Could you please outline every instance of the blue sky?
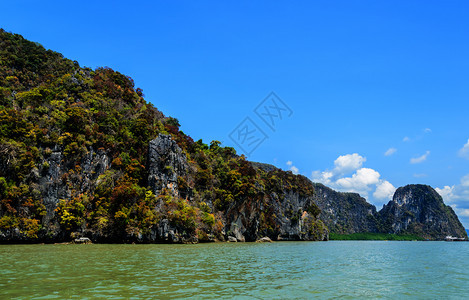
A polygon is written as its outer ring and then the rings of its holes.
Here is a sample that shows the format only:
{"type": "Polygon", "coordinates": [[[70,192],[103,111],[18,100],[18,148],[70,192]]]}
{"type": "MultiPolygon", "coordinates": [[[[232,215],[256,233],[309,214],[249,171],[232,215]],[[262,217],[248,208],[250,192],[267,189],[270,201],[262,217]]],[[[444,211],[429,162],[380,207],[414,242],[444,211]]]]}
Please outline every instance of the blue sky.
{"type": "Polygon", "coordinates": [[[268,137],[248,155],[249,159],[273,164],[284,169],[290,169],[339,190],[359,192],[379,208],[387,201],[395,188],[411,183],[430,184],[443,195],[446,203],[454,207],[465,227],[469,229],[469,71],[469,1],[298,1],[291,3],[276,1],[217,1],[117,1],[43,2],[18,0],[0,2],[0,27],[35,41],[89,67],[108,66],[132,77],[143,90],[147,99],[166,114],[179,119],[183,130],[195,139],[218,140],[243,152],[229,136],[247,116],[268,137]],[[273,129],[263,122],[253,110],[273,91],[293,113],[277,120],[273,129]]]}

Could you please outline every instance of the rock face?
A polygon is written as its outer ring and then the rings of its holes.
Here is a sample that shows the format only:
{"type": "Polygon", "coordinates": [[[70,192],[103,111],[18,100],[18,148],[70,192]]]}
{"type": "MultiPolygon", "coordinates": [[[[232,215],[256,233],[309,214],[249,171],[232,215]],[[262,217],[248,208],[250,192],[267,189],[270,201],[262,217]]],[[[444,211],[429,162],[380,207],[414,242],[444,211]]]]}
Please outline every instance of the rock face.
{"type": "Polygon", "coordinates": [[[157,196],[163,188],[167,188],[171,190],[174,196],[178,196],[178,177],[187,177],[188,165],[187,160],[181,149],[174,140],[172,140],[170,135],[159,134],[157,138],[149,142],[148,157],[148,170],[149,174],[148,179],[148,183],[157,196]]]}
{"type": "Polygon", "coordinates": [[[325,224],[331,232],[341,234],[349,234],[363,232],[378,232],[378,227],[377,212],[375,206],[369,203],[357,193],[344,193],[335,191],[319,183],[313,184],[315,190],[314,201],[321,210],[319,217],[325,224]]]}
{"type": "Polygon", "coordinates": [[[153,231],[151,235],[148,235],[142,238],[139,242],[160,243],[198,243],[199,241],[197,237],[192,235],[181,232],[175,227],[171,225],[168,219],[164,219],[159,222],[157,228],[157,232],[153,231]]]}
{"type": "MultiPolygon", "coordinates": [[[[328,240],[328,229],[318,217],[319,211],[313,201],[313,197],[298,190],[288,190],[287,186],[293,178],[302,181],[311,188],[311,183],[304,177],[298,178],[291,174],[291,178],[284,181],[278,191],[271,191],[267,188],[262,188],[261,192],[263,196],[254,199],[246,198],[234,201],[219,218],[223,227],[221,236],[207,235],[204,241],[225,240],[243,242],[252,242],[264,237],[273,240],[328,240]]],[[[68,235],[59,224],[57,209],[61,200],[70,201],[77,193],[91,195],[107,176],[117,176],[118,173],[110,171],[112,166],[110,157],[103,148],[96,151],[90,148],[78,164],[70,161],[65,156],[61,147],[57,146],[45,152],[49,153],[40,169],[30,170],[31,186],[37,189],[37,197],[44,200],[45,212],[42,220],[43,228],[36,239],[47,242],[67,241],[68,235]],[[72,162],[81,173],[70,172],[72,162]]],[[[190,202],[196,201],[191,194],[191,188],[179,185],[178,180],[190,181],[191,170],[185,154],[170,135],[159,134],[157,138],[150,141],[148,147],[147,172],[148,176],[147,181],[153,193],[157,196],[161,193],[174,199],[178,198],[190,202]]],[[[153,243],[157,242],[168,243],[192,243],[199,242],[199,237],[177,226],[168,217],[164,217],[145,233],[129,233],[124,236],[117,236],[113,233],[88,228],[84,222],[81,228],[74,228],[73,235],[90,237],[92,241],[103,242],[112,242],[127,241],[153,243]]],[[[0,231],[0,242],[32,242],[33,240],[16,228],[0,231]]],[[[156,203],[156,210],[165,214],[164,196],[156,203]]],[[[278,175],[286,173],[270,165],[269,171],[278,175]]],[[[8,162],[3,162],[4,170],[9,170],[8,162]]]]}
{"type": "MultiPolygon", "coordinates": [[[[264,237],[274,240],[328,240],[328,230],[322,221],[317,218],[319,211],[313,201],[313,197],[296,191],[288,191],[285,186],[275,193],[265,188],[260,192],[265,196],[253,199],[245,198],[232,202],[221,217],[224,227],[222,231],[223,235],[217,238],[233,242],[252,242],[264,237]]],[[[194,201],[190,191],[178,185],[178,179],[190,180],[190,168],[185,155],[175,141],[168,135],[161,134],[155,139],[150,141],[148,155],[148,181],[150,186],[157,195],[165,188],[174,197],[184,196],[189,201],[194,201]]],[[[177,243],[181,242],[188,243],[197,242],[199,237],[188,235],[174,226],[165,218],[159,223],[157,232],[150,241],[177,243]]],[[[273,166],[255,163],[254,167],[261,168],[267,172],[283,172],[273,166]]],[[[293,177],[311,186],[311,181],[302,176],[293,177]]],[[[211,236],[207,241],[213,241],[215,237],[211,236]]],[[[164,205],[160,202],[160,206],[164,205]]]]}
{"type": "Polygon", "coordinates": [[[329,232],[323,222],[317,218],[318,211],[313,201],[312,197],[305,196],[294,192],[288,192],[280,195],[273,193],[269,194],[265,197],[265,201],[261,201],[253,203],[244,203],[229,210],[227,214],[227,229],[228,235],[236,238],[238,242],[251,241],[255,241],[261,237],[265,236],[275,240],[300,240],[323,241],[329,239],[329,232]]]}
{"type": "Polygon", "coordinates": [[[110,167],[110,159],[103,149],[96,151],[91,147],[80,163],[81,172],[77,173],[69,174],[69,164],[64,158],[63,152],[60,147],[56,146],[52,151],[49,157],[45,159],[45,164],[48,168],[44,167],[44,163],[40,173],[44,175],[36,177],[38,189],[43,196],[43,200],[47,213],[45,217],[45,223],[48,223],[54,216],[55,210],[60,200],[70,198],[72,187],[79,187],[80,191],[85,192],[89,192],[95,188],[97,178],[105,172],[110,167]],[[69,184],[64,184],[64,177],[68,178],[73,181],[73,185],[69,184]]]}
{"type": "Polygon", "coordinates": [[[246,201],[240,205],[233,206],[227,212],[227,230],[228,234],[234,237],[239,241],[255,241],[261,237],[268,237],[275,241],[282,240],[286,241],[293,240],[325,241],[329,239],[329,232],[323,221],[318,218],[320,211],[314,201],[314,190],[311,181],[302,175],[294,175],[290,172],[284,172],[273,166],[268,164],[258,163],[251,163],[253,167],[264,171],[267,177],[274,178],[287,174],[288,178],[274,190],[267,187],[261,193],[265,196],[258,201],[252,202],[246,201]],[[292,185],[297,186],[297,189],[288,189],[292,185]]]}
{"type": "MultiPolygon", "coordinates": [[[[69,168],[73,162],[65,160],[63,148],[57,145],[51,149],[47,149],[46,153],[50,153],[45,157],[41,166],[31,169],[28,177],[30,181],[30,187],[34,190],[34,198],[41,199],[45,209],[42,220],[43,228],[38,234],[38,238],[42,241],[64,241],[64,232],[61,230],[56,217],[56,210],[61,199],[70,199],[77,190],[83,193],[88,193],[96,187],[98,177],[104,173],[110,166],[110,160],[106,152],[102,148],[96,151],[92,148],[88,149],[84,158],[74,164],[79,167],[80,172],[70,172],[69,168]]],[[[17,228],[12,228],[8,230],[0,230],[0,242],[29,242],[33,241],[17,228]]],[[[0,175],[10,172],[11,167],[8,161],[0,171],[0,175]]]]}
{"type": "Polygon", "coordinates": [[[314,201],[321,210],[319,217],[326,225],[331,233],[344,234],[363,233],[367,232],[374,233],[409,234],[432,240],[442,240],[448,235],[467,238],[466,232],[451,207],[445,205],[440,195],[432,187],[425,185],[408,185],[397,189],[391,201],[378,212],[375,207],[357,194],[337,192],[319,183],[314,183],[315,194],[314,201]]]}
{"type": "Polygon", "coordinates": [[[432,188],[426,185],[409,185],[398,188],[392,199],[379,213],[379,218],[382,225],[381,230],[386,233],[407,234],[414,234],[428,239],[437,240],[442,240],[447,236],[463,237],[468,238],[464,228],[458,219],[452,208],[444,204],[440,195],[432,188]]]}

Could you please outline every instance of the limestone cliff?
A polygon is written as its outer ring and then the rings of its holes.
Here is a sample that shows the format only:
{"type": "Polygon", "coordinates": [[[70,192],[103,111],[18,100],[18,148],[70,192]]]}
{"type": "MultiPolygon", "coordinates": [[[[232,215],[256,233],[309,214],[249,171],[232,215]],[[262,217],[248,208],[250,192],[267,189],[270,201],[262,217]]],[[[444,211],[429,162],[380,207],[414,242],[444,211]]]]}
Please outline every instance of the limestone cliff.
{"type": "Polygon", "coordinates": [[[305,240],[318,241],[328,240],[328,232],[327,228],[322,221],[317,218],[318,211],[311,196],[306,196],[296,192],[291,191],[278,194],[274,192],[266,194],[264,198],[255,202],[245,201],[229,209],[226,216],[227,220],[227,235],[235,238],[239,241],[253,241],[257,239],[261,236],[267,236],[274,240],[305,240]]]}
{"type": "Polygon", "coordinates": [[[432,187],[425,185],[408,185],[397,189],[391,201],[378,212],[375,207],[357,194],[337,192],[321,184],[314,183],[315,194],[314,201],[321,210],[319,217],[326,225],[331,233],[342,234],[365,233],[408,234],[431,240],[443,240],[446,236],[463,237],[467,239],[467,234],[452,208],[444,204],[440,195],[432,187]]]}
{"type": "MultiPolygon", "coordinates": [[[[41,224],[41,230],[34,234],[15,226],[9,226],[5,223],[3,228],[0,228],[0,242],[31,242],[36,239],[43,241],[59,241],[64,239],[67,235],[60,227],[57,217],[57,209],[61,200],[73,198],[76,194],[78,189],[81,193],[88,193],[94,190],[99,182],[98,177],[110,168],[110,159],[104,150],[100,149],[96,151],[91,147],[87,153],[80,162],[66,161],[64,154],[63,147],[56,145],[52,149],[48,148],[42,150],[46,153],[38,166],[30,169],[26,176],[29,185],[22,185],[21,190],[17,190],[16,193],[23,193],[29,198],[22,201],[34,201],[26,207],[19,207],[22,211],[18,213],[24,215],[40,213],[42,215],[41,224]],[[70,172],[70,166],[73,162],[76,171],[70,172]]],[[[18,158],[14,156],[15,149],[10,153],[12,160],[4,160],[5,157],[0,156],[0,162],[3,158],[3,165],[0,169],[0,176],[3,176],[14,173],[15,161],[18,158]]],[[[8,220],[5,210],[0,209],[0,214],[4,220],[8,220]]],[[[3,196],[3,203],[11,200],[3,196]]],[[[3,143],[0,147],[7,147],[7,144],[3,143]]]]}
{"type": "Polygon", "coordinates": [[[385,233],[408,234],[413,234],[428,239],[443,240],[446,236],[463,237],[467,238],[467,233],[450,206],[445,205],[441,197],[434,189],[427,185],[408,185],[397,189],[392,199],[379,213],[379,217],[381,224],[380,230],[385,233]]]}
{"type": "Polygon", "coordinates": [[[326,225],[331,232],[341,234],[348,234],[366,232],[378,232],[378,225],[377,212],[375,206],[369,203],[363,198],[359,194],[338,192],[318,183],[313,184],[315,190],[314,201],[321,210],[319,217],[326,225]]]}
{"type": "Polygon", "coordinates": [[[170,189],[175,196],[179,196],[178,182],[178,177],[186,177],[189,172],[188,168],[189,168],[185,154],[183,154],[181,149],[173,139],[168,135],[159,134],[157,138],[149,142],[148,161],[148,182],[153,191],[156,195],[160,194],[161,190],[165,188],[170,189]]]}
{"type": "MultiPolygon", "coordinates": [[[[301,176],[297,176],[280,170],[274,167],[267,170],[252,167],[250,162],[245,165],[247,173],[259,175],[259,179],[269,179],[268,186],[262,185],[262,181],[256,182],[254,186],[257,190],[255,194],[247,197],[239,196],[225,205],[220,204],[217,194],[209,193],[202,194],[194,190],[196,174],[194,172],[195,166],[191,166],[182,150],[169,135],[160,134],[157,138],[149,142],[148,163],[148,181],[155,195],[165,194],[174,197],[182,197],[190,203],[196,203],[202,200],[203,207],[211,212],[221,209],[218,213],[218,219],[222,227],[218,233],[214,232],[210,233],[206,236],[195,236],[188,233],[186,229],[171,221],[171,215],[163,216],[157,227],[156,241],[171,242],[190,242],[234,239],[239,242],[254,241],[262,237],[267,236],[274,240],[328,240],[328,231],[325,225],[317,218],[319,211],[312,200],[312,189],[301,189],[301,185],[309,185],[309,180],[301,176]]],[[[159,211],[165,215],[168,209],[162,196],[157,205],[159,211]]],[[[199,186],[199,190],[207,187],[199,186]]]]}

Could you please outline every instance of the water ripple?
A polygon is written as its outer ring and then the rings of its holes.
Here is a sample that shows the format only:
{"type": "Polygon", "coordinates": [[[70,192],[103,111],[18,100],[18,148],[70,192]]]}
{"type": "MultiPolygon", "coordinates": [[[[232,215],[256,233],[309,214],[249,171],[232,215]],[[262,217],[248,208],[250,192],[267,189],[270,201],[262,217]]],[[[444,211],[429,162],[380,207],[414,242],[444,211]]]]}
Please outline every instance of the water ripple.
{"type": "Polygon", "coordinates": [[[268,244],[242,243],[230,244],[170,245],[0,245],[0,298],[43,299],[87,299],[105,298],[115,299],[194,298],[299,299],[319,297],[332,299],[377,298],[391,299],[402,298],[463,298],[469,294],[469,243],[419,242],[288,242],[268,244]]]}

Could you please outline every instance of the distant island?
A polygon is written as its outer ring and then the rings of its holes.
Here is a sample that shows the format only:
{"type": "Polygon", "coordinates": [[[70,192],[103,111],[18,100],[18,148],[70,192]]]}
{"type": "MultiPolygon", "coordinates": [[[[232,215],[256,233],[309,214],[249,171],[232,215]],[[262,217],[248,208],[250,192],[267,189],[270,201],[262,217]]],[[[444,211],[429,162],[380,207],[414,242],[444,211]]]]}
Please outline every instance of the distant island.
{"type": "Polygon", "coordinates": [[[0,28],[0,243],[14,243],[65,242],[74,239],[105,243],[189,243],[223,241],[254,241],[267,237],[274,241],[287,240],[322,241],[332,239],[353,239],[360,236],[364,239],[396,239],[443,240],[447,235],[467,239],[467,233],[454,212],[429,185],[409,185],[397,189],[392,200],[379,211],[358,194],[337,192],[321,184],[311,182],[308,178],[261,163],[251,162],[230,147],[223,147],[218,140],[207,144],[200,140],[195,141],[181,130],[178,119],[166,116],[145,99],[141,88],[136,88],[131,78],[109,68],[85,68],[55,52],[0,28]]]}

